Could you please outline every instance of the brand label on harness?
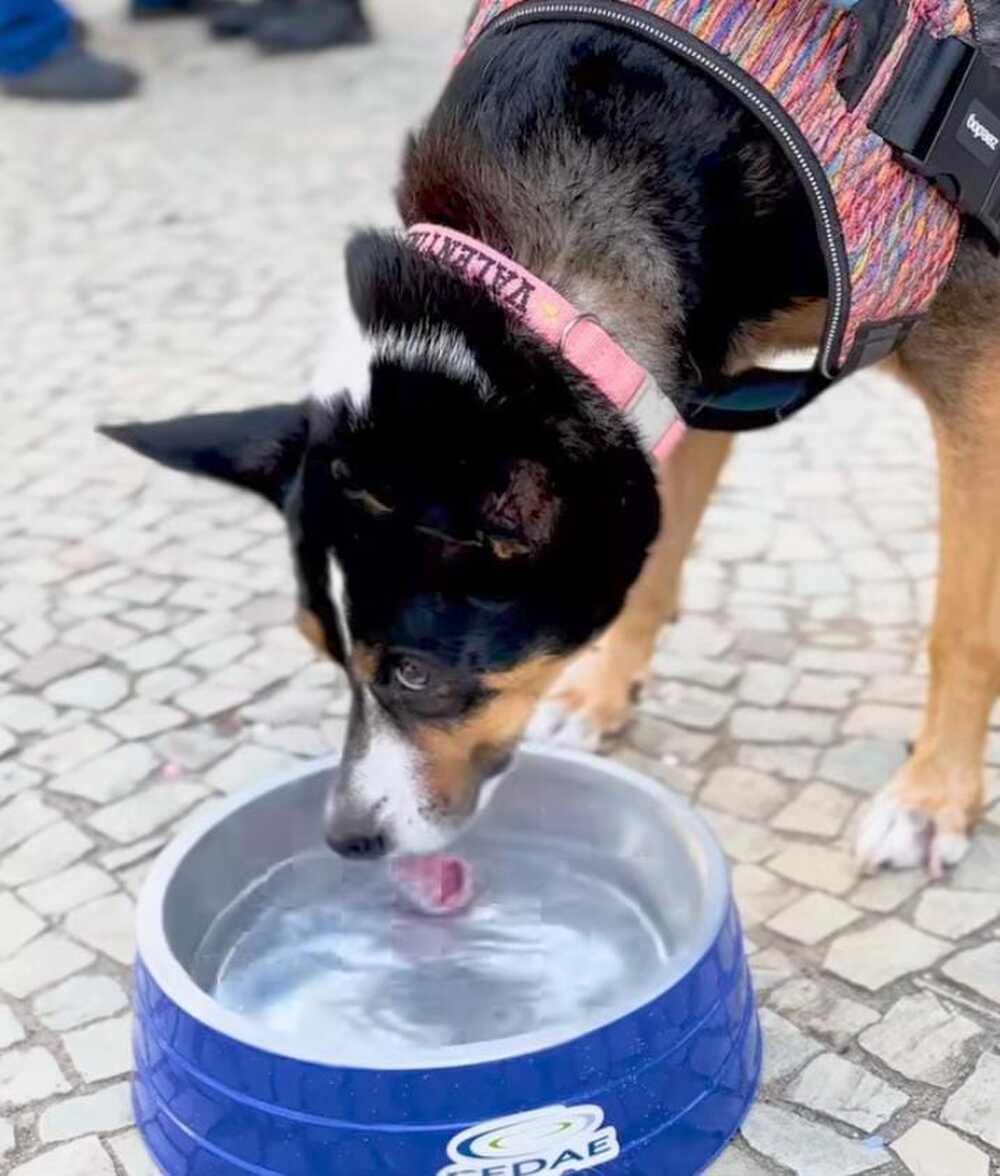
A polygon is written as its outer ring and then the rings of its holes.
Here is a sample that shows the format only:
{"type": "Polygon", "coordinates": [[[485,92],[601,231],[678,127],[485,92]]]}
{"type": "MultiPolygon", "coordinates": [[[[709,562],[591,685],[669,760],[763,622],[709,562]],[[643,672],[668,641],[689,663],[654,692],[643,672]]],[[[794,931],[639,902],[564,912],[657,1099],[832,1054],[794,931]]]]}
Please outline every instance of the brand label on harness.
{"type": "Polygon", "coordinates": [[[983,163],[991,166],[996,164],[1000,147],[1000,120],[981,101],[973,100],[958,132],[958,141],[983,163]]]}
{"type": "Polygon", "coordinates": [[[549,1176],[581,1172],[599,1167],[620,1155],[616,1128],[604,1125],[604,1110],[595,1104],[569,1107],[558,1105],[487,1122],[465,1130],[450,1140],[447,1150],[451,1163],[440,1170],[437,1176],[549,1176]]]}

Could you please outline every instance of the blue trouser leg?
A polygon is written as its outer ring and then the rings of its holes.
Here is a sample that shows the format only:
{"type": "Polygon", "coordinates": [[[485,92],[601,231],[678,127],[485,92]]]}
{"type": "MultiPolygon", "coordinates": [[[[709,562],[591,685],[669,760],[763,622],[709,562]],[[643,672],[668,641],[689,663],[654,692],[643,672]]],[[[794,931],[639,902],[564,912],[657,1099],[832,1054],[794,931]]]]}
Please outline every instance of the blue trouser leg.
{"type": "Polygon", "coordinates": [[[71,21],[68,11],[56,0],[0,0],[0,76],[16,76],[30,72],[49,58],[67,41],[71,34],[71,21]]]}

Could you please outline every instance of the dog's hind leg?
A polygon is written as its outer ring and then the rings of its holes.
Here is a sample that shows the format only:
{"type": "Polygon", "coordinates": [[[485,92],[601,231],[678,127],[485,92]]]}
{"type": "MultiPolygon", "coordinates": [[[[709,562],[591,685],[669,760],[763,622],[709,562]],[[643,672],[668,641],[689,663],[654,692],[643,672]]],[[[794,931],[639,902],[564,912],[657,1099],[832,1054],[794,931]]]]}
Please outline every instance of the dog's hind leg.
{"type": "Polygon", "coordinates": [[[588,750],[597,750],[603,739],[621,730],[628,720],[634,698],[646,676],[660,627],[677,612],[683,562],[730,448],[732,437],[726,434],[692,431],[659,471],[663,523],[638,580],[632,586],[621,614],[597,641],[571,664],[536,712],[527,736],[588,750]]]}
{"type": "Polygon", "coordinates": [[[930,411],[938,450],[940,487],[940,550],[936,607],[930,637],[930,692],[922,730],[910,759],[876,801],[860,828],[857,845],[859,859],[868,869],[884,865],[904,867],[927,863],[935,876],[960,859],[968,845],[968,833],[981,808],[983,793],[982,763],[991,709],[1000,688],[1000,331],[1000,265],[981,247],[966,246],[951,280],[900,356],[903,377],[916,387],[930,411]]]}

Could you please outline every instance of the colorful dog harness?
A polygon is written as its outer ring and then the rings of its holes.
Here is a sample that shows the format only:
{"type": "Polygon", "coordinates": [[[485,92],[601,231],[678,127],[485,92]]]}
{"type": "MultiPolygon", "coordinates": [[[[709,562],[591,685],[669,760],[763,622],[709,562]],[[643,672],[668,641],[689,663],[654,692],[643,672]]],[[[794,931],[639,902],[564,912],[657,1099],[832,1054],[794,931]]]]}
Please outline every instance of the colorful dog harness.
{"type": "Polygon", "coordinates": [[[995,240],[1000,232],[1000,74],[974,45],[974,23],[966,0],[861,0],[846,10],[826,0],[482,0],[468,31],[464,50],[533,22],[572,21],[608,25],[650,41],[701,70],[734,93],[776,138],[808,194],[828,274],[828,315],[815,368],[805,373],[752,369],[694,407],[687,419],[700,427],[742,431],[784,419],[838,379],[893,352],[929,305],[948,273],[959,242],[963,213],[976,219],[995,240]]]}

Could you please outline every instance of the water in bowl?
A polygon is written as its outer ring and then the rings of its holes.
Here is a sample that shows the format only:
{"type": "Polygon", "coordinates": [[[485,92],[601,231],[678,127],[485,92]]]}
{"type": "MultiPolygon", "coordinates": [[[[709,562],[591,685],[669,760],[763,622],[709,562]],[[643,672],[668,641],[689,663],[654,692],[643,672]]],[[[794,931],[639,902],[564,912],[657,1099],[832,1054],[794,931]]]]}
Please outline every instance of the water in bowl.
{"type": "Polygon", "coordinates": [[[443,918],[426,917],[406,907],[382,867],[346,864],[324,850],[306,853],[283,862],[241,894],[211,925],[194,959],[193,975],[199,984],[225,1006],[313,1049],[353,1047],[376,1052],[480,1043],[599,1019],[660,972],[669,951],[663,930],[631,887],[623,861],[578,844],[497,836],[478,840],[472,860],[477,880],[477,896],[463,912],[443,918]]]}

